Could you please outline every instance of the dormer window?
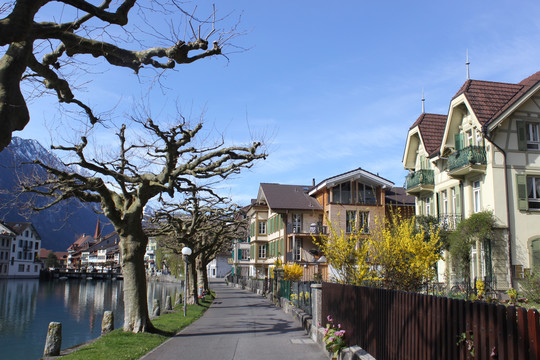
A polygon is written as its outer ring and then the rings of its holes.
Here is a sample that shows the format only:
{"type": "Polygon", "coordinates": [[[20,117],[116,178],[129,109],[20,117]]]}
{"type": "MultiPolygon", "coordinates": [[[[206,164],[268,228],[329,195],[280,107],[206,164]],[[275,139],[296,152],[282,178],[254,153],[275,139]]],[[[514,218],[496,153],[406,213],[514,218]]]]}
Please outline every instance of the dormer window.
{"type": "Polygon", "coordinates": [[[341,204],[360,204],[377,205],[375,187],[355,181],[353,182],[347,182],[334,186],[331,191],[332,193],[332,203],[341,204]]]}

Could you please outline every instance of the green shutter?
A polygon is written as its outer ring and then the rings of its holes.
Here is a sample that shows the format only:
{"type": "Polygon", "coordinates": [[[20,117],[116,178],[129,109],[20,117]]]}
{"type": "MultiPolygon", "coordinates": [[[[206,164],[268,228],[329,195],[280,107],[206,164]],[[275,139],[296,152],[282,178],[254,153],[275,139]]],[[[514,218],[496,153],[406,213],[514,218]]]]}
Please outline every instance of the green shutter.
{"type": "Polygon", "coordinates": [[[459,185],[455,187],[456,203],[456,213],[455,215],[461,216],[462,213],[461,208],[461,190],[459,185]]]}
{"type": "Polygon", "coordinates": [[[521,210],[528,210],[528,206],[527,183],[527,179],[525,174],[516,174],[517,193],[518,209],[521,210]]]}
{"type": "Polygon", "coordinates": [[[526,127],[526,123],[523,121],[516,121],[517,128],[518,142],[518,150],[521,151],[526,151],[527,149],[527,144],[526,127]]]}
{"type": "Polygon", "coordinates": [[[540,271],[540,239],[536,239],[531,242],[532,253],[532,265],[533,271],[537,272],[540,271]]]}
{"type": "Polygon", "coordinates": [[[240,249],[238,249],[238,256],[237,260],[241,260],[242,256],[242,250],[240,249]]]}
{"type": "Polygon", "coordinates": [[[269,244],[267,243],[265,244],[266,250],[266,258],[270,257],[269,256],[268,253],[269,255],[269,244]]]}
{"type": "Polygon", "coordinates": [[[462,148],[462,138],[461,133],[457,133],[456,135],[455,133],[455,149],[457,150],[461,150],[462,148]]]}

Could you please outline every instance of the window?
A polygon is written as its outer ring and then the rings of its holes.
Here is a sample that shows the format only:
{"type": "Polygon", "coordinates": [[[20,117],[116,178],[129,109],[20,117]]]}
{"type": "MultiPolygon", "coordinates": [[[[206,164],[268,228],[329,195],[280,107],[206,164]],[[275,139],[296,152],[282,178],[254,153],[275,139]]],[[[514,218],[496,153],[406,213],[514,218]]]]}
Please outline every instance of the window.
{"type": "Polygon", "coordinates": [[[539,129],[539,124],[537,123],[526,123],[527,137],[527,149],[538,150],[540,150],[539,129]]]}
{"type": "Polygon", "coordinates": [[[442,202],[442,211],[443,215],[447,215],[448,213],[448,198],[447,191],[445,190],[441,192],[442,202]]]}
{"type": "Polygon", "coordinates": [[[301,233],[302,231],[302,214],[298,213],[293,213],[292,216],[292,229],[293,233],[301,233]]]}
{"type": "Polygon", "coordinates": [[[358,183],[358,203],[360,204],[377,205],[375,193],[375,189],[371,186],[360,183],[358,183]]]}
{"type": "Polygon", "coordinates": [[[369,212],[359,212],[358,215],[358,225],[361,232],[365,234],[369,233],[369,212]]]}
{"type": "Polygon", "coordinates": [[[24,272],[24,264],[19,264],[18,269],[19,272],[24,272]]]}
{"type": "Polygon", "coordinates": [[[267,245],[259,245],[259,258],[266,258],[267,254],[266,256],[267,245]]]}
{"type": "Polygon", "coordinates": [[[244,250],[239,250],[240,252],[240,256],[241,254],[240,259],[243,260],[249,260],[249,254],[250,250],[248,249],[242,249],[244,250]]]}
{"type": "Polygon", "coordinates": [[[472,146],[473,144],[473,134],[472,130],[469,130],[466,132],[467,146],[472,146]]]}
{"type": "Polygon", "coordinates": [[[536,177],[527,177],[527,191],[528,203],[528,207],[532,209],[540,209],[540,176],[536,177]]]}
{"type": "Polygon", "coordinates": [[[351,210],[347,210],[346,213],[346,231],[347,233],[351,233],[355,231],[356,225],[356,211],[351,210]]]}
{"type": "Polygon", "coordinates": [[[431,216],[431,199],[432,198],[429,197],[425,198],[425,215],[429,216],[430,214],[431,216]]]}
{"type": "Polygon", "coordinates": [[[457,213],[457,198],[456,189],[454,186],[451,190],[452,202],[452,212],[455,216],[457,213]]]}
{"type": "Polygon", "coordinates": [[[39,246],[39,242],[37,240],[35,243],[35,250],[38,250],[39,246]]]}
{"type": "Polygon", "coordinates": [[[19,260],[22,259],[22,253],[20,250],[18,253],[18,258],[19,260]]]}
{"type": "Polygon", "coordinates": [[[295,249],[293,257],[294,257],[293,261],[300,261],[302,260],[301,255],[303,240],[301,239],[296,239],[295,249]]]}
{"type": "Polygon", "coordinates": [[[22,248],[23,246],[23,241],[21,238],[19,241],[19,247],[22,248]]]}
{"type": "Polygon", "coordinates": [[[476,213],[480,212],[481,210],[480,191],[480,181],[477,181],[473,182],[473,212],[476,213]]]}
{"type": "Polygon", "coordinates": [[[350,204],[351,202],[351,183],[349,182],[344,182],[344,183],[337,185],[332,188],[332,202],[334,203],[345,204],[350,204]]]}
{"type": "Polygon", "coordinates": [[[266,221],[259,221],[258,224],[258,234],[266,234],[266,221]]]}

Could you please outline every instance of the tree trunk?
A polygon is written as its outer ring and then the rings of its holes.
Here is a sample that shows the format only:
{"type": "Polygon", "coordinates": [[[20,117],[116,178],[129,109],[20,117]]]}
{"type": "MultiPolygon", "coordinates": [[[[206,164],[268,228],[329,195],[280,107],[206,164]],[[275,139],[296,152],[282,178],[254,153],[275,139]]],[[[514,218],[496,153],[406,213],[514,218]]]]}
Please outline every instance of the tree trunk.
{"type": "Polygon", "coordinates": [[[194,304],[199,305],[198,296],[198,282],[197,271],[195,262],[196,258],[192,255],[190,257],[189,272],[190,270],[190,280],[189,282],[191,290],[190,298],[188,303],[190,304],[194,304]]]}
{"type": "Polygon", "coordinates": [[[139,226],[135,221],[131,223],[126,222],[122,229],[116,229],[120,237],[120,242],[122,270],[124,282],[124,331],[135,332],[151,332],[155,330],[150,320],[147,302],[147,291],[146,276],[144,264],[144,256],[148,239],[143,231],[139,220],[139,226]]]}
{"type": "Polygon", "coordinates": [[[204,291],[209,292],[210,288],[209,290],[208,274],[207,269],[208,262],[205,257],[201,256],[201,267],[200,272],[201,270],[201,276],[202,284],[204,291]]]}

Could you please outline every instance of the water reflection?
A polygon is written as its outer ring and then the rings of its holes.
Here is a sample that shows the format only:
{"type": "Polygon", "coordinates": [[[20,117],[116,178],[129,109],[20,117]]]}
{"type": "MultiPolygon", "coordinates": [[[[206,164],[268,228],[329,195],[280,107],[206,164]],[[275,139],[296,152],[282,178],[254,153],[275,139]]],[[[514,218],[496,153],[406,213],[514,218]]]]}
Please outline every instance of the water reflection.
{"type": "MultiPolygon", "coordinates": [[[[48,324],[53,321],[62,322],[62,348],[67,348],[100,336],[103,311],[112,310],[115,316],[115,328],[121,327],[123,323],[123,282],[111,280],[59,280],[44,282],[29,279],[13,280],[0,280],[0,349],[2,349],[1,359],[37,359],[42,355],[48,324]]],[[[174,300],[176,292],[181,292],[179,284],[150,282],[147,288],[149,310],[151,312],[152,300],[156,298],[161,300],[162,308],[167,294],[174,300]]]]}

